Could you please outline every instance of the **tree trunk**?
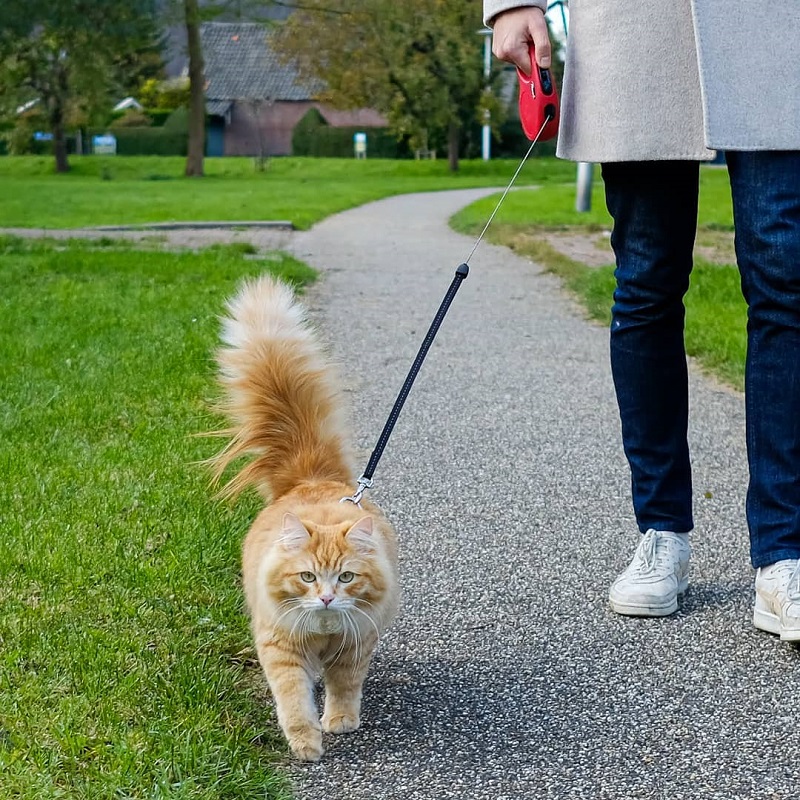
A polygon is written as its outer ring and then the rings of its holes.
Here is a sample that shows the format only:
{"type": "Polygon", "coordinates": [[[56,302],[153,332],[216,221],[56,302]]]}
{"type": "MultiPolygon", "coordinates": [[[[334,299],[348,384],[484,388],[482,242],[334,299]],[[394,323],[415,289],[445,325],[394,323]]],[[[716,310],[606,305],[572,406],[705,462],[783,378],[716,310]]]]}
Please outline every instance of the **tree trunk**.
{"type": "Polygon", "coordinates": [[[459,156],[460,128],[457,122],[450,122],[448,130],[448,164],[451,172],[457,172],[459,168],[459,156]]]}
{"type": "Polygon", "coordinates": [[[66,70],[61,68],[56,71],[54,89],[49,99],[45,100],[49,118],[50,128],[53,138],[53,150],[55,161],[55,168],[57,173],[67,173],[70,169],[67,152],[65,121],[65,110],[66,98],[69,92],[66,70]]]}
{"type": "Polygon", "coordinates": [[[57,173],[66,173],[71,169],[68,161],[66,136],[63,124],[59,123],[52,123],[51,128],[53,136],[53,149],[55,160],[55,168],[57,173]]]}
{"type": "Polygon", "coordinates": [[[188,45],[190,94],[188,152],[185,172],[186,176],[204,176],[205,125],[205,88],[204,67],[200,34],[200,19],[198,0],[184,0],[184,11],[188,45]]]}

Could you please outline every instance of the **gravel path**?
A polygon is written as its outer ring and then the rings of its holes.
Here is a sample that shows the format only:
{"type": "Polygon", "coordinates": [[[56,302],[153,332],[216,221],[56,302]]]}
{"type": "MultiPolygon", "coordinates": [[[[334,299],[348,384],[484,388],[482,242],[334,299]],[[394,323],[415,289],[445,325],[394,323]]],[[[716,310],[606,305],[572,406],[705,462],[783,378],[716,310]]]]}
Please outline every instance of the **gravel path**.
{"type": "MultiPolygon", "coordinates": [[[[800,651],[751,627],[751,582],[743,508],[746,481],[742,397],[694,373],[691,388],[697,526],[692,583],[681,612],[666,621],[617,617],[606,608],[606,589],[637,543],[608,365],[606,330],[587,322],[552,277],[506,249],[482,244],[423,368],[377,472],[374,496],[396,523],[402,546],[403,613],[381,645],[365,688],[363,726],[355,735],[329,739],[322,763],[290,767],[300,800],[591,798],[720,798],[800,798],[800,736],[797,712],[800,651]]],[[[448,229],[447,217],[485,192],[469,190],[391,198],[338,215],[293,238],[289,249],[324,273],[307,298],[337,357],[345,366],[363,466],[456,266],[467,256],[473,241],[448,229]]]]}

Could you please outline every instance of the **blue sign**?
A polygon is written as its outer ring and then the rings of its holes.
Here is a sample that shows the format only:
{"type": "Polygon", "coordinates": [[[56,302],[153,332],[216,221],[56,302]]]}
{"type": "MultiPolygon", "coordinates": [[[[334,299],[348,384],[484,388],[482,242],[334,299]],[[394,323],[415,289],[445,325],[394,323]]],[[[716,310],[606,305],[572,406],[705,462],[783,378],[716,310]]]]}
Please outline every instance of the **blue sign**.
{"type": "Polygon", "coordinates": [[[354,141],[354,148],[356,157],[360,157],[361,158],[366,157],[367,147],[367,134],[364,132],[356,132],[353,137],[354,141]]]}
{"type": "Polygon", "coordinates": [[[94,154],[98,154],[115,155],[117,151],[117,142],[116,137],[110,134],[98,135],[92,137],[92,150],[94,154]]]}

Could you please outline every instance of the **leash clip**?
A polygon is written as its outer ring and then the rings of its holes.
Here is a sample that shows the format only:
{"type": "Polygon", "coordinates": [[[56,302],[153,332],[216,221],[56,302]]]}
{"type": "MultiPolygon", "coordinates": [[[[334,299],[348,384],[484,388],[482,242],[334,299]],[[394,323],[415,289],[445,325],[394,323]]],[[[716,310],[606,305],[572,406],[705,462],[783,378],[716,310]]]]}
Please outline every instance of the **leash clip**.
{"type": "Polygon", "coordinates": [[[340,503],[351,502],[361,508],[361,499],[365,491],[373,486],[373,480],[362,475],[357,480],[358,487],[353,495],[341,498],[340,503]]]}

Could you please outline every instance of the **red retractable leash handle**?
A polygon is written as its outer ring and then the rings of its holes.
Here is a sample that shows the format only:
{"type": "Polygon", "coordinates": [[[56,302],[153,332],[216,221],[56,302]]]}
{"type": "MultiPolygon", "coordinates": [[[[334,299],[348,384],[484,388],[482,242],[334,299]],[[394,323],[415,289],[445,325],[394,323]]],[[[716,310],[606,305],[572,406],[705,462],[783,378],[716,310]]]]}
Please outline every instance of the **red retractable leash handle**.
{"type": "Polygon", "coordinates": [[[522,127],[527,138],[533,141],[541,131],[539,141],[548,141],[557,135],[560,116],[559,98],[551,70],[539,67],[536,63],[534,45],[530,42],[529,51],[532,68],[531,75],[527,75],[517,66],[517,73],[519,84],[519,110],[522,127]]]}

